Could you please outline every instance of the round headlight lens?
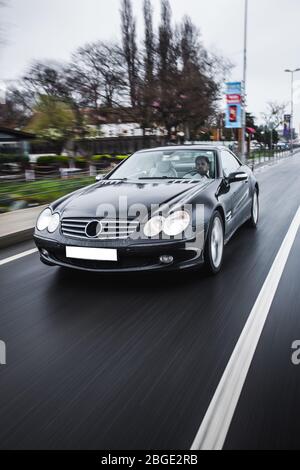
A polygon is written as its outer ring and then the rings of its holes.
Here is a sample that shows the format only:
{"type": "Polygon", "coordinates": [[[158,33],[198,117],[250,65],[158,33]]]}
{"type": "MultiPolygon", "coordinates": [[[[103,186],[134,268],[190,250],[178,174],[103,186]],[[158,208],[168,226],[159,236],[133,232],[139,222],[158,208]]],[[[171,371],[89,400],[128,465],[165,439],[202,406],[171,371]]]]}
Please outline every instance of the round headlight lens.
{"type": "Polygon", "coordinates": [[[161,216],[154,216],[146,223],[144,229],[144,233],[146,237],[153,237],[158,236],[161,232],[163,228],[164,221],[165,219],[161,216]]]}
{"type": "Polygon", "coordinates": [[[48,230],[51,234],[52,233],[58,228],[60,221],[60,215],[58,213],[54,213],[51,218],[48,226],[48,230]]]}
{"type": "Polygon", "coordinates": [[[170,236],[174,236],[178,235],[186,230],[189,225],[190,221],[190,216],[188,212],[184,211],[177,211],[169,216],[165,221],[163,226],[163,230],[166,235],[170,236]]]}
{"type": "Polygon", "coordinates": [[[41,231],[45,230],[48,226],[51,218],[52,217],[52,213],[50,209],[48,208],[47,208],[40,214],[37,221],[37,225],[36,225],[38,230],[41,231]]]}

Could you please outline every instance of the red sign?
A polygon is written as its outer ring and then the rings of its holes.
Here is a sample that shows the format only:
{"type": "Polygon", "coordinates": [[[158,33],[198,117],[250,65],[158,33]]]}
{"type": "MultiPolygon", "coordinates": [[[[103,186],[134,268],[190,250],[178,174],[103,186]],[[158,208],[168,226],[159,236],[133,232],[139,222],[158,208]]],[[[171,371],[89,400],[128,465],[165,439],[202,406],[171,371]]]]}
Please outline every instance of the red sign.
{"type": "Polygon", "coordinates": [[[227,103],[236,104],[240,104],[241,102],[241,95],[237,94],[229,94],[231,95],[226,95],[227,101],[227,103]]]}

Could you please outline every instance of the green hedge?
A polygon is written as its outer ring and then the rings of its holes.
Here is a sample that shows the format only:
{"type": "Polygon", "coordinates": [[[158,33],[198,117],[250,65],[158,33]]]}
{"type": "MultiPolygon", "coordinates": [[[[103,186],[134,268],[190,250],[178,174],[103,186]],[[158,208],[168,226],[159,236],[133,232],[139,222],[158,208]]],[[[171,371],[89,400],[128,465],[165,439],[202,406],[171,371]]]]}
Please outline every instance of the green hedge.
{"type": "Polygon", "coordinates": [[[65,156],[54,156],[48,155],[50,156],[42,156],[38,158],[37,159],[36,164],[37,162],[37,165],[45,166],[49,166],[53,165],[58,166],[68,166],[69,162],[69,157],[65,156]]]}
{"type": "Polygon", "coordinates": [[[123,160],[128,158],[128,155],[115,155],[105,154],[101,154],[99,155],[94,155],[91,159],[91,161],[96,162],[100,162],[104,160],[108,160],[106,161],[113,160],[111,161],[119,160],[123,160]]]}
{"type": "Polygon", "coordinates": [[[126,159],[130,156],[128,155],[116,155],[114,158],[117,160],[121,160],[121,161],[126,159]]]}
{"type": "Polygon", "coordinates": [[[88,165],[88,160],[83,157],[76,157],[75,160],[75,165],[77,168],[81,168],[83,169],[87,167],[88,165]]]}
{"type": "Polygon", "coordinates": [[[101,155],[96,155],[92,156],[91,161],[96,163],[106,161],[106,160],[108,161],[112,159],[112,156],[108,154],[103,154],[101,155]]]}
{"type": "MultiPolygon", "coordinates": [[[[63,156],[54,156],[48,155],[50,156],[42,156],[37,159],[37,165],[52,166],[50,165],[63,166],[68,166],[69,162],[69,157],[63,156]]],[[[121,161],[129,157],[126,155],[118,155],[114,156],[109,154],[99,154],[91,157],[91,163],[105,163],[109,164],[115,162],[121,161]]],[[[75,157],[74,160],[76,166],[80,168],[85,168],[88,164],[88,159],[83,157],[75,157]]]]}

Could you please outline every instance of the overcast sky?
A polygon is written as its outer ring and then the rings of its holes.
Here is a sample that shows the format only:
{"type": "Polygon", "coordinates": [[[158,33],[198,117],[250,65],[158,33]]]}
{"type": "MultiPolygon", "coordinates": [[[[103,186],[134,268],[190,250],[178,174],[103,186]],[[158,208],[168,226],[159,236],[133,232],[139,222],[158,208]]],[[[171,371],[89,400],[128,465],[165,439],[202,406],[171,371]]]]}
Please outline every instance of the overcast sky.
{"type": "MultiPolygon", "coordinates": [[[[0,51],[0,78],[13,79],[21,75],[33,59],[50,59],[67,60],[77,47],[94,40],[116,39],[120,37],[119,0],[7,0],[9,6],[1,11],[1,20],[5,25],[7,43],[0,51]]],[[[259,118],[268,101],[290,102],[290,75],[283,72],[285,68],[300,68],[300,0],[249,0],[248,87],[248,109],[259,118]]],[[[170,0],[175,21],[179,21],[184,14],[190,15],[195,23],[200,28],[205,46],[221,53],[232,61],[236,66],[232,73],[231,79],[238,80],[242,79],[243,17],[244,0],[170,0]]],[[[295,78],[295,126],[299,131],[300,121],[300,73],[295,78]]],[[[142,0],[133,0],[135,13],[138,20],[139,35],[143,32],[142,17],[142,0]]],[[[160,0],[153,0],[155,11],[155,23],[158,24],[160,0]]]]}

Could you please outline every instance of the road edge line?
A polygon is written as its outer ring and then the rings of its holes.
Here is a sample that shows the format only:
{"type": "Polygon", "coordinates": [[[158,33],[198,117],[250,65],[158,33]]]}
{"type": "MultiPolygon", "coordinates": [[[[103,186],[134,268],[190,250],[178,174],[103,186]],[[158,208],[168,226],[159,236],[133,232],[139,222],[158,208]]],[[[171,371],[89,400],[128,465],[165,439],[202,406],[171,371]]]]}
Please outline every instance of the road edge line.
{"type": "Polygon", "coordinates": [[[16,260],[27,256],[37,252],[38,250],[37,248],[33,248],[35,249],[28,250],[19,254],[11,256],[11,257],[6,258],[2,260],[0,260],[0,266],[2,266],[16,260]]]}

